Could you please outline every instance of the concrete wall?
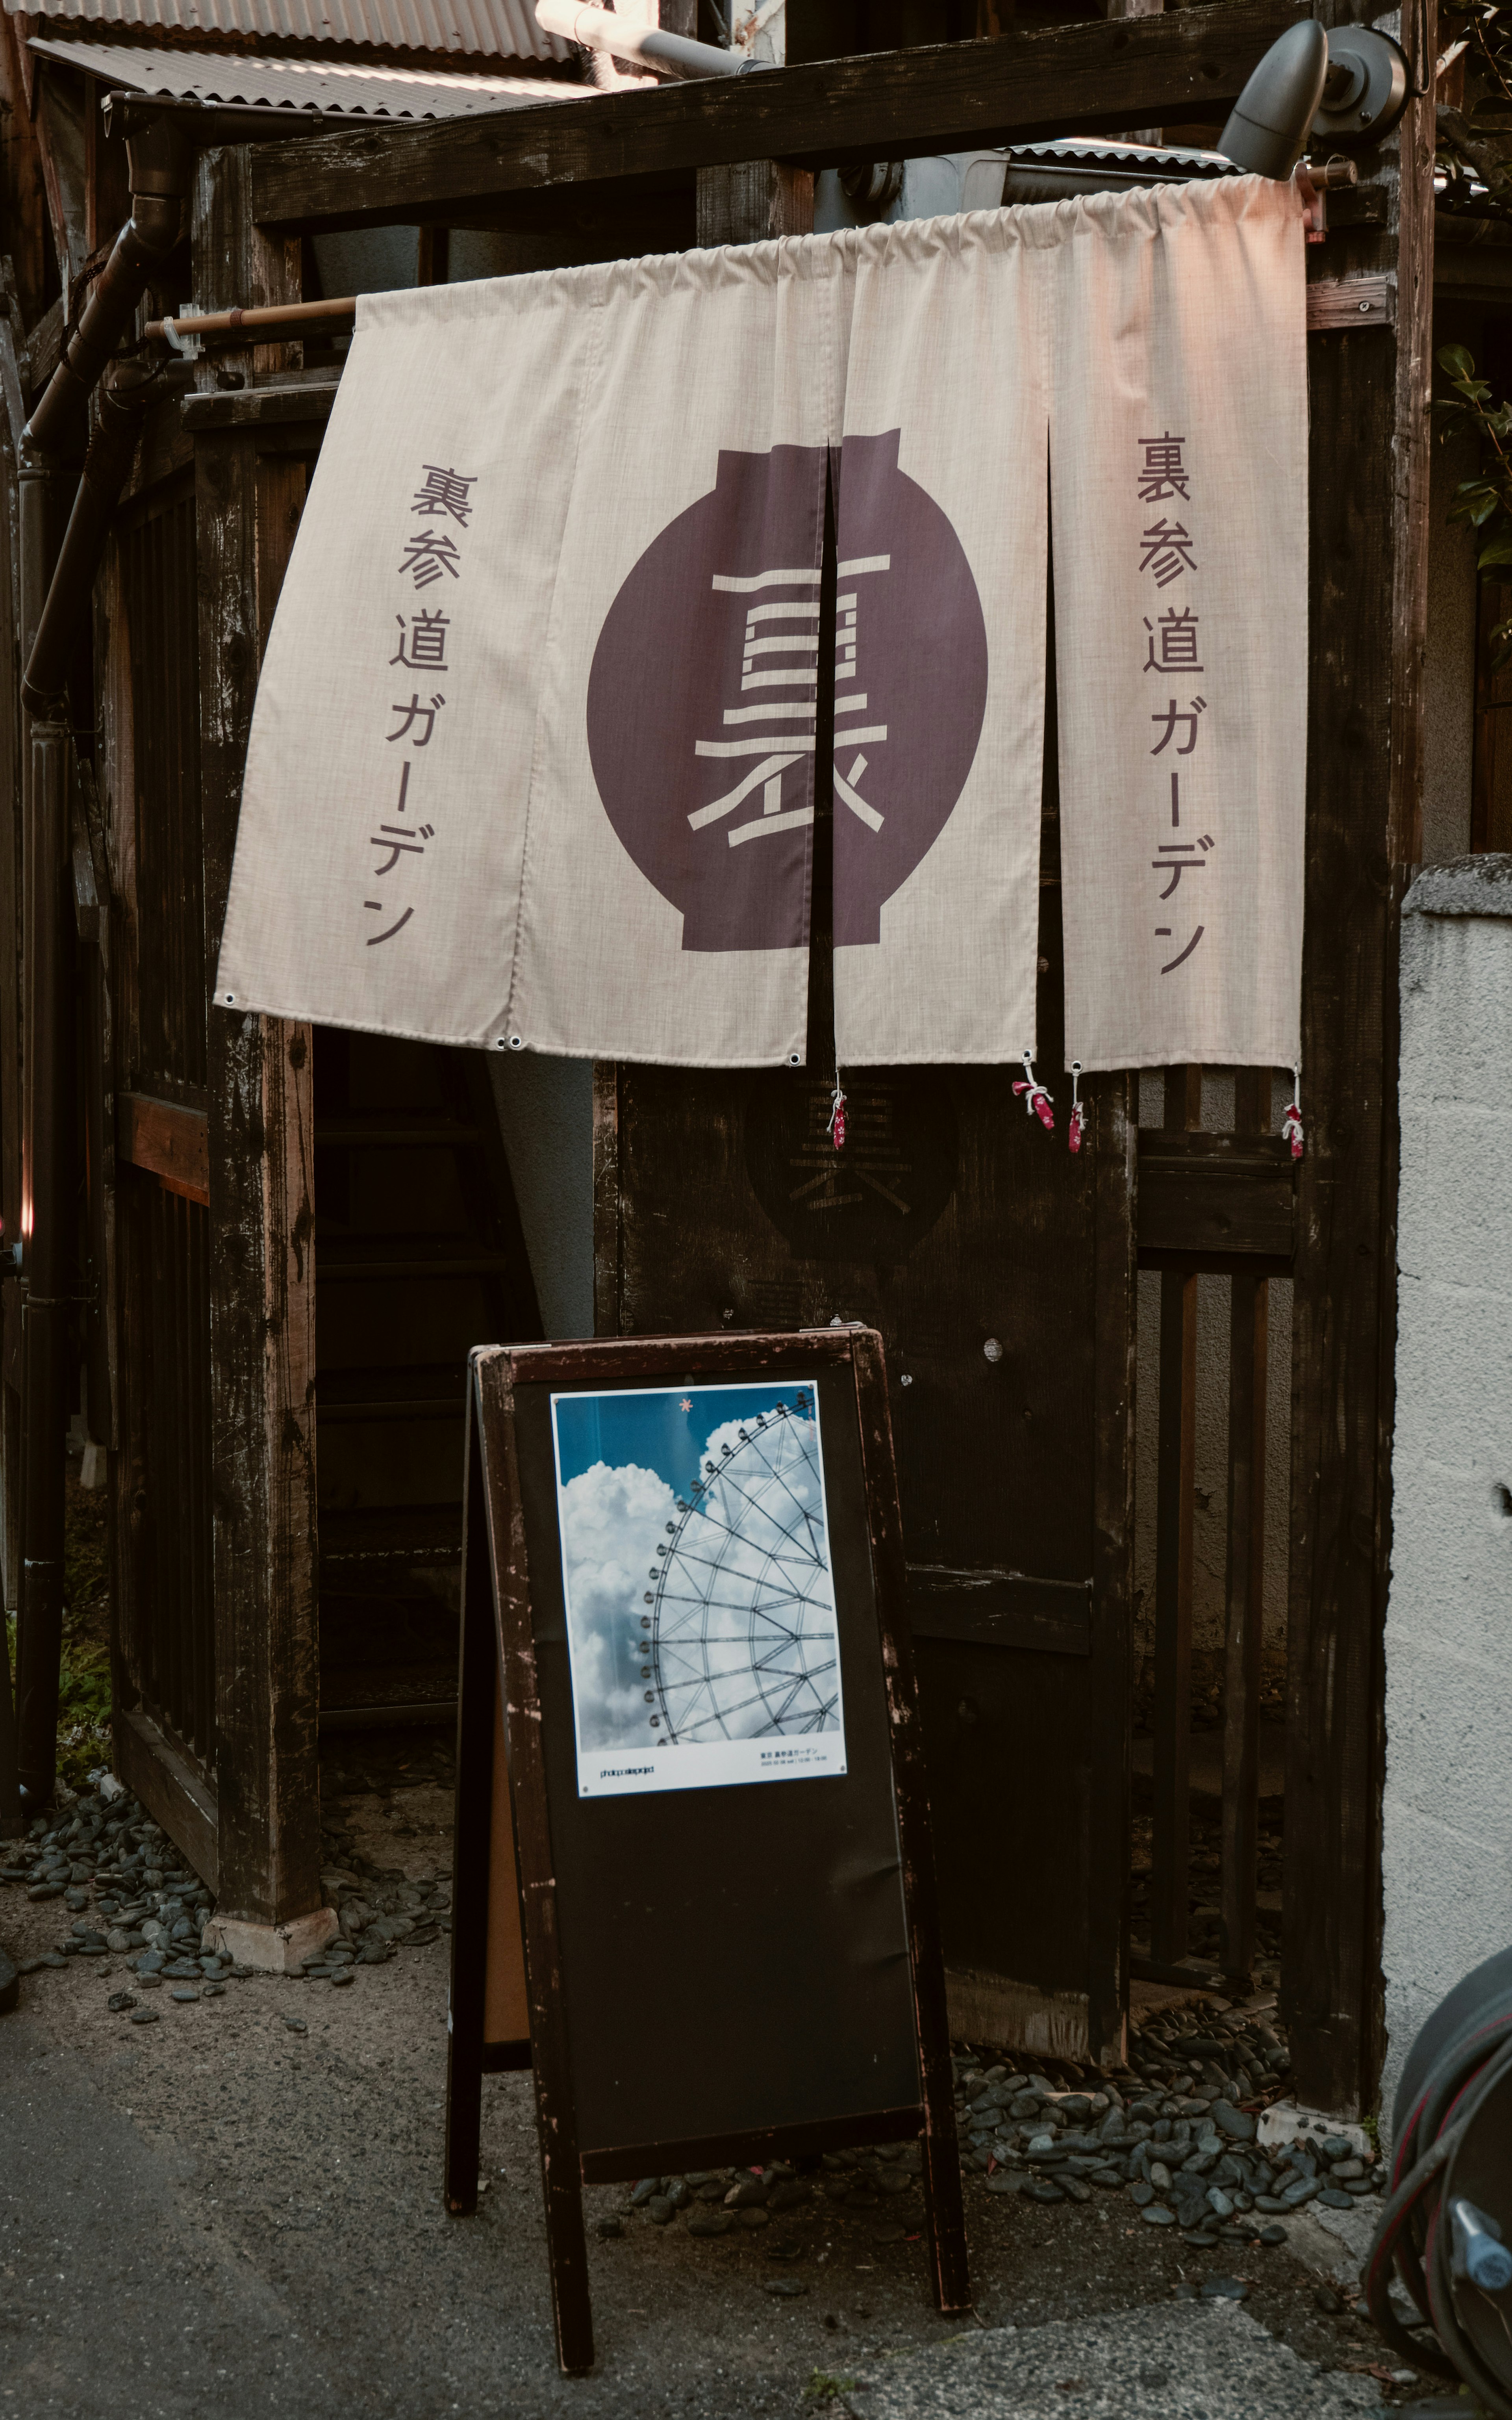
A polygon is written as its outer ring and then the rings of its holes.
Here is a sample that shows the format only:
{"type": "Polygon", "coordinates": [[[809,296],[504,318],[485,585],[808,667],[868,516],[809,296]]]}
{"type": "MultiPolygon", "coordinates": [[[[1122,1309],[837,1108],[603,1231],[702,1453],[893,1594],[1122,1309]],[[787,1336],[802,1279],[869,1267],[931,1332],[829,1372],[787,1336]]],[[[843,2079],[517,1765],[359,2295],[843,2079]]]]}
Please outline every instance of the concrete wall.
{"type": "Polygon", "coordinates": [[[1480,856],[1427,869],[1412,887],[1403,923],[1399,1283],[1392,1566],[1386,1637],[1387,1765],[1383,1816],[1384,1962],[1389,2043],[1381,2108],[1388,2124],[1396,2079],[1416,2031],[1441,1997],[1472,1967],[1512,1941],[1512,856],[1480,856]]]}

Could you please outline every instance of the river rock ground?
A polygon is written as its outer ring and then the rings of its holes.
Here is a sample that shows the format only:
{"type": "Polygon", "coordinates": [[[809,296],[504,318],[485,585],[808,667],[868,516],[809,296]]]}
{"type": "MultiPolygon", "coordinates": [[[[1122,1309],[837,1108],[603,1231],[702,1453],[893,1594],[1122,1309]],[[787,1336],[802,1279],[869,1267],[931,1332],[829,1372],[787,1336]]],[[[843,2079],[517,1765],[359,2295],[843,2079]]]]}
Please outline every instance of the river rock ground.
{"type": "MultiPolygon", "coordinates": [[[[441,2420],[453,2412],[536,2420],[570,2411],[589,2420],[752,2420],[830,2409],[888,2420],[972,2412],[1207,2415],[1217,2420],[1320,2420],[1423,2395],[1427,2382],[1396,2374],[1350,2300],[1350,2256],[1303,2211],[1281,2246],[1205,2250],[1148,2225],[1122,2194],[1045,2205],[965,2178],[976,2313],[967,2328],[931,2310],[914,2194],[825,2198],[709,2239],[631,2208],[625,2186],[586,2195],[598,2366],[587,2381],[563,2381],[553,2357],[530,2077],[486,2080],[480,2215],[448,2220],[440,2202],[449,1935],[441,1930],[343,1983],[241,1975],[193,2000],[139,1985],[129,1950],[26,1969],[70,1931],[71,1912],[14,1884],[0,1893],[0,1935],[23,1969],[20,2009],[0,2021],[0,2416],[322,2420],[340,2412],[441,2420]]],[[[445,1751],[407,1734],[336,1740],[323,1776],[328,1821],[368,1866],[432,1882],[451,1868],[451,1796],[445,1751]]]]}

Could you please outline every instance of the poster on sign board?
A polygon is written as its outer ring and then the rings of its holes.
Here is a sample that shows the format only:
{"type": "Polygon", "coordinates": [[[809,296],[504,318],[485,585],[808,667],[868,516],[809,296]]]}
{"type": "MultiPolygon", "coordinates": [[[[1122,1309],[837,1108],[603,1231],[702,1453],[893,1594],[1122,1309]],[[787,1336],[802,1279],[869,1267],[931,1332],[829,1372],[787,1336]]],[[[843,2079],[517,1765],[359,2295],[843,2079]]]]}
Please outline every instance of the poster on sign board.
{"type": "Polygon", "coordinates": [[[579,1794],[580,1798],[844,1775],[846,1764],[837,1621],[817,1400],[812,1385],[686,1386],[550,1397],[579,1794]]]}

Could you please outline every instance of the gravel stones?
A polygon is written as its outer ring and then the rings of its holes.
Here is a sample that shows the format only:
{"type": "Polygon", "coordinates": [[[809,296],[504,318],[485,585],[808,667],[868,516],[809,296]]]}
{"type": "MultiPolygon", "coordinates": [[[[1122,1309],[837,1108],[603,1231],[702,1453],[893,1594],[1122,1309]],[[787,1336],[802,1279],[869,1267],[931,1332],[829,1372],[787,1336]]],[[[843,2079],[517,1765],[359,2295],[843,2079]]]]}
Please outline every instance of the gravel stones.
{"type": "Polygon", "coordinates": [[[292,2033],[302,2035],[307,2033],[308,2027],[305,2019],[293,2016],[285,2016],[284,2021],[285,2028],[292,2033]]]}
{"type": "Polygon", "coordinates": [[[111,1993],[107,2000],[107,2010],[112,2013],[128,2013],[139,2005],[134,1996],[128,1991],[120,1990],[111,1993]]]}
{"type": "Polygon", "coordinates": [[[152,2024],[159,2022],[159,2013],[155,2009],[137,2007],[131,2013],[129,2022],[137,2025],[152,2024]]]}
{"type": "Polygon", "coordinates": [[[1175,2223],[1173,2214],[1170,2210],[1158,2203],[1154,2203],[1141,2211],[1141,2217],[1147,2223],[1160,2226],[1169,2226],[1175,2223]]]}
{"type": "Polygon", "coordinates": [[[812,2187],[807,2180],[795,2178],[780,2180],[771,2188],[767,2199],[767,2208],[776,2214],[803,2206],[812,2198],[812,2187]]]}
{"type": "Polygon", "coordinates": [[[1255,2140],[1257,2133],[1257,2122],[1252,2115],[1235,2108],[1225,2099],[1213,2102],[1209,2113],[1215,2126],[1231,2140],[1248,2142],[1255,2140]]]}
{"type": "Polygon", "coordinates": [[[735,2223],[733,2213],[699,2205],[693,2209],[687,2222],[687,2233],[701,2240],[724,2235],[731,2231],[735,2223]]]}
{"type": "Polygon", "coordinates": [[[675,2218],[675,2205],[666,2194],[657,2193],[648,2196],[644,2206],[655,2224],[665,2226],[675,2218]]]}

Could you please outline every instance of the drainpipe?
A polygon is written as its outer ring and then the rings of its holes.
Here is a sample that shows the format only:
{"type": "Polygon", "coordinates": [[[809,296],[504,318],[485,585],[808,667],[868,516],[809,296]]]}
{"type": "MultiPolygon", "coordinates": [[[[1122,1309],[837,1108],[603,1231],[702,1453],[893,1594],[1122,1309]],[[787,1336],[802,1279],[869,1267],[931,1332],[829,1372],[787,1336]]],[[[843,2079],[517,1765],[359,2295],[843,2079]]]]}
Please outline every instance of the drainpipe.
{"type": "Polygon", "coordinates": [[[112,372],[57,564],[43,600],[50,476],[83,440],[89,399],[131,325],[139,301],[178,240],[195,151],[186,125],[170,114],[144,124],[127,141],[132,216],[121,232],[23,438],[21,472],[23,620],[30,643],[22,697],[32,726],[23,814],[26,926],[23,1135],[23,1450],[17,1692],[17,1759],[22,1787],[34,1808],[53,1799],[62,1637],[65,1438],[70,1369],[77,1107],[74,1091],[72,923],[69,874],[70,721],[66,689],[68,661],[85,609],[115,504],[129,471],[150,387],[134,364],[112,372]]]}

